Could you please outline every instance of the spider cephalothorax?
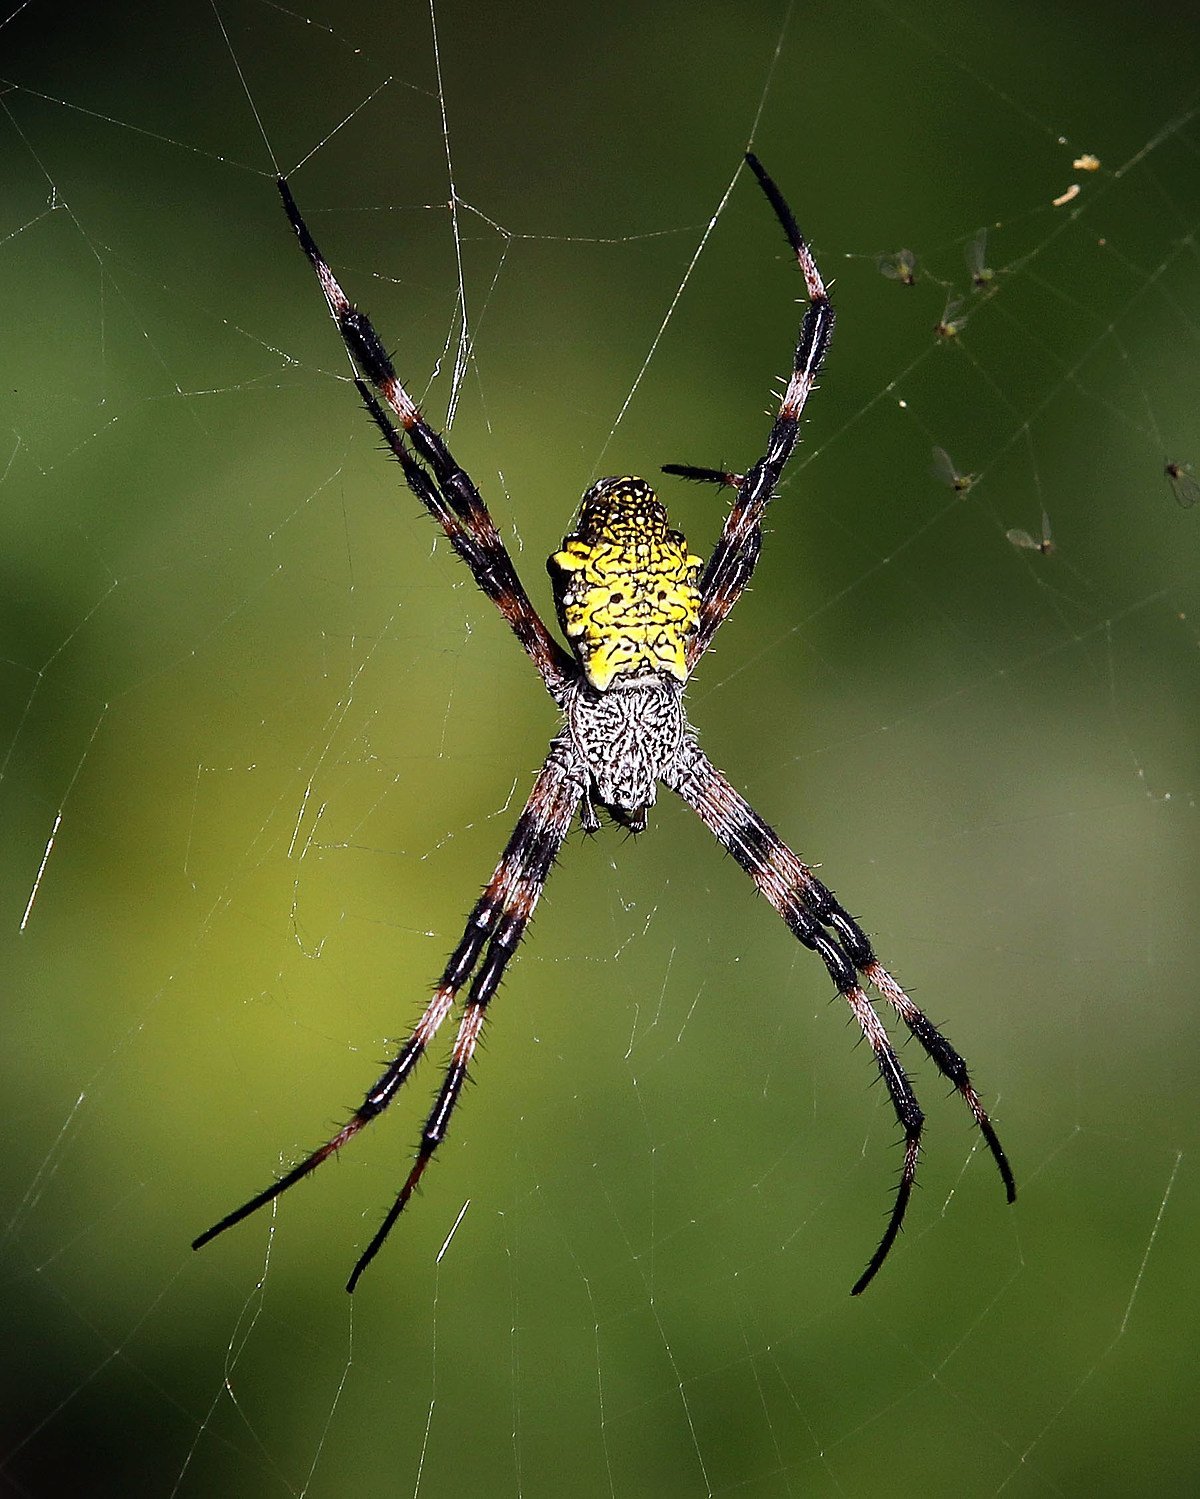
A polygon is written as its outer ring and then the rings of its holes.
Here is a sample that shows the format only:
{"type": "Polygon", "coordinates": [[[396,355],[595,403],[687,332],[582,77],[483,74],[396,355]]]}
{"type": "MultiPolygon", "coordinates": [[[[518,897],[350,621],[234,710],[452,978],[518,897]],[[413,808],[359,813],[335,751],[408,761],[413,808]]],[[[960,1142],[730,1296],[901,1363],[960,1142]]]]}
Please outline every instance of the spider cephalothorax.
{"type": "Polygon", "coordinates": [[[584,678],[570,686],[564,705],[568,736],[587,780],[580,807],[583,824],[591,832],[599,827],[595,806],[602,806],[617,822],[635,832],[643,831],[660,780],[665,781],[676,766],[688,729],[682,708],[681,687],[671,674],[660,672],[619,679],[621,685],[601,691],[584,678]]]}
{"type": "Polygon", "coordinates": [[[587,830],[598,829],[597,804],[634,831],[643,829],[660,781],[684,801],[747,873],[803,945],[818,954],[871,1048],[905,1140],[899,1188],[883,1236],[852,1292],[861,1292],[882,1265],[901,1227],[913,1186],[924,1119],[915,1094],[862,980],[876,991],[964,1099],[998,1167],[1010,1202],[1016,1196],[1013,1175],[962,1058],[878,960],[864,931],[813,872],[766,824],[702,752],[684,716],[681,693],[693,669],[749,581],[762,543],[761,521],[798,438],[799,419],[832,337],[834,314],[815,262],[782,195],[753,155],[746,157],[784,232],[809,293],[791,370],[763,455],[744,473],[671,464],[663,471],[733,489],[735,496],[708,564],[691,553],[646,481],[629,476],[602,479],[583,497],[576,528],[549,561],[558,615],[573,655],[554,639],[533,607],[479,491],[405,391],[370,320],[349,301],[314,242],[283,179],[278,182],[290,223],[315,272],[356,371],[354,384],[408,483],[510,625],[564,717],[514,831],[425,1009],[393,1060],[339,1133],[194,1241],[197,1249],[304,1178],[388,1106],[470,982],[450,1060],[408,1177],[347,1282],[351,1292],[399,1217],[447,1130],[499,980],[522,937],[577,810],[587,830]]]}

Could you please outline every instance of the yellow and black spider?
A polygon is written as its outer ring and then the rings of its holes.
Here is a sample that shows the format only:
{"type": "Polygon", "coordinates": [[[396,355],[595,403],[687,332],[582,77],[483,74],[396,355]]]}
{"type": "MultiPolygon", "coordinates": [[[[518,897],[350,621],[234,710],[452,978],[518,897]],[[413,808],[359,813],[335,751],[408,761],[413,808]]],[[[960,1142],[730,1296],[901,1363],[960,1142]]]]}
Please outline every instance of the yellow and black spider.
{"type": "Polygon", "coordinates": [[[1013,1174],[960,1056],[879,962],[865,933],[806,864],[766,824],[702,752],[681,704],[687,679],[750,580],[761,547],[763,515],[798,438],[799,418],[831,341],[835,316],[818,269],[781,193],[752,153],[745,157],[778,219],[804,276],[808,298],[791,373],[763,456],[743,474],[672,464],[663,472],[732,488],[736,494],[708,564],[691,552],[647,482],[635,477],[603,478],[583,496],[575,529],[549,561],[558,615],[572,654],[556,642],[534,608],[479,492],[409,397],[369,319],[348,300],[309,233],[284,178],[278,184],[289,220],[313,268],[356,371],[356,388],[413,491],[444,531],[484,593],[494,601],[538,670],[564,721],[537,776],[530,797],[427,1006],[398,1053],[347,1123],[333,1138],[193,1242],[199,1248],[307,1176],[388,1106],[425,1052],[467,981],[471,981],[448,1067],[406,1182],[348,1279],[349,1292],[382,1246],[447,1131],[483,1026],[487,1007],[523,934],[577,809],[587,831],[599,828],[598,807],[633,832],[643,830],[660,781],[687,803],[751,878],[802,944],[819,955],[870,1045],[904,1135],[904,1157],[896,1197],[883,1237],[852,1291],[861,1293],[882,1265],[901,1228],[915,1176],[924,1117],[912,1086],[858,975],[872,985],[964,1098],[999,1169],[1010,1202],[1016,1197],[1013,1174]]]}

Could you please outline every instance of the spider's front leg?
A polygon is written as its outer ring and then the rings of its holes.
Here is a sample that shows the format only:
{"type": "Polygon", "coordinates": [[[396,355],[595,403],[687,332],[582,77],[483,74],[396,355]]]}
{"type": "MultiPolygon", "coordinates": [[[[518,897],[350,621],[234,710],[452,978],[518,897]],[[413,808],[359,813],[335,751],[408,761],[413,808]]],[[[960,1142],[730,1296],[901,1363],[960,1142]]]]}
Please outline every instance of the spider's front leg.
{"type": "Polygon", "coordinates": [[[801,943],[819,955],[871,1047],[904,1136],[904,1157],[895,1202],[881,1241],[851,1292],[857,1295],[866,1288],[883,1263],[901,1228],[915,1179],[924,1119],[916,1095],[883,1025],[857,978],[861,972],[896,1012],[929,1057],[963,1097],[997,1165],[1009,1202],[1015,1201],[1016,1187],[1009,1163],[971,1081],[965,1061],[879,962],[864,931],[804,862],[773,831],[692,742],[686,743],[665,781],[693,810],[751,878],[801,943]]]}
{"type": "Polygon", "coordinates": [[[798,439],[800,418],[833,337],[835,313],[812,255],[781,192],[752,152],[745,157],[779,222],[805,279],[809,302],[798,335],[792,370],[762,457],[744,475],[721,469],[667,464],[662,471],[684,478],[734,488],[736,493],[719,538],[700,579],[700,610],[698,627],[688,646],[687,661],[690,672],[740,597],[752,575],[761,549],[763,516],[798,439]]]}
{"type": "Polygon", "coordinates": [[[510,555],[474,482],[453,456],[445,440],[432,429],[398,377],[394,365],[368,316],[350,301],[318,247],[297,206],[286,179],[279,178],[278,185],[288,219],[312,267],[352,363],[366,379],[356,377],[355,384],[363,403],[401,467],[407,484],[442,529],[484,593],[497,607],[538,669],[549,692],[559,701],[570,672],[569,657],[545,626],[524,589],[510,555]],[[385,406],[396,416],[399,428],[389,419],[385,406]]]}

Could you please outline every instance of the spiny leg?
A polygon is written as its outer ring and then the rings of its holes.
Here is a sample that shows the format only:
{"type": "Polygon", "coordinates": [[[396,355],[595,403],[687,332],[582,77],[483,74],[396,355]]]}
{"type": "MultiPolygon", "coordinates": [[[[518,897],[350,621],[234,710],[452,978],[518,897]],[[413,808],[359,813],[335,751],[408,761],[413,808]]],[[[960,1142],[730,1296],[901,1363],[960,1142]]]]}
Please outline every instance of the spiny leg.
{"type": "Polygon", "coordinates": [[[904,1157],[896,1198],[883,1237],[851,1294],[859,1294],[877,1273],[899,1233],[910,1197],[918,1160],[923,1117],[912,1088],[884,1028],[857,980],[856,969],[862,971],[898,1012],[927,1053],[964,1096],[999,1167],[1010,1202],[1016,1196],[1011,1170],[968,1076],[964,1061],[877,961],[865,933],[810,870],[748,804],[699,749],[690,745],[667,782],[693,809],[781,915],[799,941],[819,954],[871,1046],[904,1135],[904,1157]]]}
{"type": "Polygon", "coordinates": [[[874,954],[871,941],[853,916],[844,909],[832,892],[813,872],[752,810],[748,809],[768,843],[771,862],[783,875],[785,882],[803,891],[806,905],[818,921],[836,932],[840,944],[859,971],[895,1011],[927,1055],[963,1097],[996,1164],[1009,1202],[1016,1201],[1016,1183],[1006,1156],[970,1078],[966,1062],[940,1030],[926,1016],[874,954]]]}
{"type": "Polygon", "coordinates": [[[1015,1202],[1017,1194],[1015,1180],[1008,1160],[987,1114],[971,1081],[966,1062],[948,1040],[911,999],[895,978],[875,958],[860,969],[881,995],[888,1001],[926,1053],[964,1099],[999,1170],[1009,1203],[1015,1202]]]}
{"type": "Polygon", "coordinates": [[[738,490],[745,481],[745,476],[726,469],[714,469],[690,465],[674,464],[661,465],[661,472],[690,482],[707,483],[738,490]]]}
{"type": "Polygon", "coordinates": [[[697,814],[777,910],[799,942],[819,955],[872,1049],[904,1137],[904,1156],[895,1199],[884,1233],[867,1266],[851,1290],[856,1295],[866,1288],[884,1261],[901,1228],[915,1179],[924,1119],[916,1096],[883,1026],[857,980],[854,963],[842,946],[817,921],[802,893],[772,856],[774,834],[698,749],[693,747],[678,771],[665,780],[697,814]]]}
{"type": "Polygon", "coordinates": [[[743,592],[753,572],[761,548],[763,515],[798,440],[800,417],[832,339],[835,315],[813,257],[781,192],[752,153],[747,153],[747,162],[774,211],[805,278],[809,302],[800,327],[792,371],[762,457],[743,475],[684,465],[668,465],[663,471],[687,478],[727,485],[738,490],[718,541],[700,580],[701,604],[699,626],[688,647],[688,667],[693,667],[743,592]]]}
{"type": "MultiPolygon", "coordinates": [[[[329,1140],[262,1191],[193,1240],[193,1249],[199,1249],[258,1210],[307,1176],[387,1108],[424,1053],[476,965],[487,941],[514,908],[520,909],[526,900],[531,871],[548,868],[564,837],[578,793],[564,777],[559,764],[546,761],[502,857],[469,918],[464,933],[446,965],[435,992],[400,1050],[344,1126],[329,1140]]],[[[539,876],[538,892],[546,876],[539,876]]]]}
{"type": "Polygon", "coordinates": [[[433,1155],[445,1137],[473,1057],[488,1006],[529,923],[555,857],[569,827],[579,796],[578,786],[563,781],[543,823],[540,835],[527,849],[505,911],[492,932],[484,958],[472,982],[449,1064],[437,1097],[422,1132],[417,1154],[409,1175],[380,1226],[356,1264],[345,1289],[352,1293],[363,1273],[382,1246],[411,1197],[433,1155]]]}
{"type": "Polygon", "coordinates": [[[484,593],[495,602],[555,697],[562,691],[569,660],[561,645],[550,635],[521,584],[511,558],[474,483],[454,459],[443,439],[427,423],[400,381],[391,360],[369,318],[349,301],[307,228],[285,179],[279,178],[278,185],[287,216],[312,267],[350,357],[394,413],[417,454],[432,468],[436,486],[406,447],[404,440],[360,379],[355,382],[363,402],[402,467],[410,488],[442,527],[484,593]]]}
{"type": "Polygon", "coordinates": [[[552,696],[559,702],[566,679],[563,668],[566,658],[557,641],[548,635],[541,620],[528,599],[500,542],[502,558],[486,539],[481,541],[476,530],[463,527],[428,472],[421,466],[366,383],[357,377],[354,382],[365,407],[375,422],[393,456],[400,462],[409,489],[425,504],[471,572],[482,592],[494,602],[525,650],[538,667],[552,696]]]}

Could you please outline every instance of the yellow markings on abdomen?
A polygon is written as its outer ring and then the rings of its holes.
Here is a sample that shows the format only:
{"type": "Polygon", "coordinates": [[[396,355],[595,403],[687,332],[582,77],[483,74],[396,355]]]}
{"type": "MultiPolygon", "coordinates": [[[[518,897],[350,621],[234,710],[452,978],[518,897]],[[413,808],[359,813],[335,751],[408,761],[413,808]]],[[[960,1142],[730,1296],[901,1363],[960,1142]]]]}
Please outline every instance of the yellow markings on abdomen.
{"type": "Polygon", "coordinates": [[[686,645],[697,627],[699,608],[698,577],[702,559],[689,552],[684,536],[669,528],[666,511],[648,484],[637,477],[603,479],[583,497],[577,530],[563,539],[563,548],[548,559],[560,623],[589,681],[600,691],[609,688],[617,678],[666,673],[682,682],[687,679],[686,645]]]}

